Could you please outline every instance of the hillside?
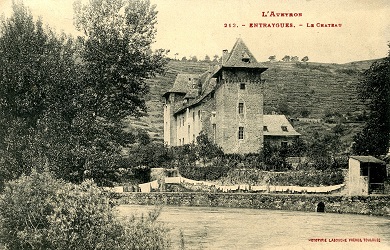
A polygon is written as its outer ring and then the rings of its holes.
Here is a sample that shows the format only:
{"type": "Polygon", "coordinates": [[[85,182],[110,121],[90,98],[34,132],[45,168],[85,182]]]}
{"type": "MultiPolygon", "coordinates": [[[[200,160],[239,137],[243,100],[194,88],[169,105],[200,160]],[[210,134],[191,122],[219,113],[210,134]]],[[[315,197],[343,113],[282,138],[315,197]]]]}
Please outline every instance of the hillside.
{"type": "MultiPolygon", "coordinates": [[[[265,62],[264,65],[269,69],[263,73],[263,79],[266,79],[264,98],[264,112],[268,114],[279,110],[282,105],[287,106],[289,112],[292,117],[300,117],[304,109],[308,117],[313,118],[322,118],[326,115],[337,113],[349,119],[353,119],[364,111],[364,107],[357,97],[356,87],[359,80],[359,73],[368,68],[373,61],[363,61],[344,64],[306,63],[265,62]]],[[[173,60],[169,62],[167,72],[163,75],[147,81],[150,87],[150,94],[146,97],[148,108],[148,116],[137,119],[129,118],[129,125],[133,128],[142,128],[147,130],[151,135],[153,139],[162,140],[163,136],[163,103],[162,94],[171,88],[178,73],[202,73],[208,69],[209,64],[204,62],[185,62],[173,60]]]]}

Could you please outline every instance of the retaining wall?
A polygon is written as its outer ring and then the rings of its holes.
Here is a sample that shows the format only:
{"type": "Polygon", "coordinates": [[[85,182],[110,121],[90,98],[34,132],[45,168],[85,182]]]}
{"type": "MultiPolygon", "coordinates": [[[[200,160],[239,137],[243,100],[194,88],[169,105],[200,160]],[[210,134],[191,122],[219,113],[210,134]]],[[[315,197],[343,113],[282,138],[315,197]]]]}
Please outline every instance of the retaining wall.
{"type": "Polygon", "coordinates": [[[244,208],[282,210],[305,211],[316,211],[318,204],[323,201],[325,208],[325,212],[358,214],[369,215],[390,216],[390,195],[350,196],[322,195],[288,194],[270,194],[248,193],[202,193],[198,192],[194,193],[190,192],[177,193],[169,192],[157,192],[155,193],[125,193],[117,194],[119,204],[146,205],[192,206],[215,207],[244,208]]]}

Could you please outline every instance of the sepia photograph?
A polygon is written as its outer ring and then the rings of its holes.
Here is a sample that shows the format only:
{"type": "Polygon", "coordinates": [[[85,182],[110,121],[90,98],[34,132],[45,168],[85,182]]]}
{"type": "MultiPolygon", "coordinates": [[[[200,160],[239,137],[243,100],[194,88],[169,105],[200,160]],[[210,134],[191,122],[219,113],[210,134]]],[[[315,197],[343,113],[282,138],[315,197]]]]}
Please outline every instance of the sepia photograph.
{"type": "Polygon", "coordinates": [[[178,250],[219,249],[260,250],[309,249],[390,249],[390,2],[385,0],[52,0],[0,0],[0,250],[39,249],[67,250],[106,249],[178,250]]]}

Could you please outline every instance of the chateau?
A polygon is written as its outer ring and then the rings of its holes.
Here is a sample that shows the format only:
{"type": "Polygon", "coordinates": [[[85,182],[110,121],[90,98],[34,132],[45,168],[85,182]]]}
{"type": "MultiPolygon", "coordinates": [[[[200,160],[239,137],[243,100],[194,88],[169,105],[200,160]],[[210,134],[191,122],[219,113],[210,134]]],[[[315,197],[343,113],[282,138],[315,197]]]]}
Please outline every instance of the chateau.
{"type": "Polygon", "coordinates": [[[258,63],[241,38],[238,38],[231,51],[223,50],[222,59],[222,65],[214,67],[210,66],[208,71],[200,75],[196,74],[178,74],[172,88],[163,95],[165,99],[164,112],[164,140],[167,145],[178,146],[194,142],[202,130],[212,141],[222,147],[224,153],[237,153],[241,154],[258,152],[265,140],[282,146],[291,143],[293,139],[297,138],[300,134],[295,131],[284,115],[263,115],[263,90],[265,81],[260,76],[267,68],[258,63]]]}

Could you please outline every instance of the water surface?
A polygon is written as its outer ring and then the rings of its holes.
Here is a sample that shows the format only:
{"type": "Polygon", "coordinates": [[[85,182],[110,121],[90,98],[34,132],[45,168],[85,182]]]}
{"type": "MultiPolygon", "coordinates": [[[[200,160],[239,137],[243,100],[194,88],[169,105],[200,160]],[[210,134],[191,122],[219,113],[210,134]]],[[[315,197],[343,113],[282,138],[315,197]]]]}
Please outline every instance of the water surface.
{"type": "MultiPolygon", "coordinates": [[[[390,218],[381,217],[341,214],[268,210],[195,207],[177,207],[165,206],[158,219],[171,229],[171,235],[174,249],[179,249],[180,243],[180,231],[184,234],[185,249],[355,249],[390,249],[390,218]],[[380,242],[365,242],[367,239],[380,240],[380,242]]],[[[134,214],[138,216],[153,210],[153,206],[122,205],[118,209],[121,216],[130,216],[134,214]]]]}

